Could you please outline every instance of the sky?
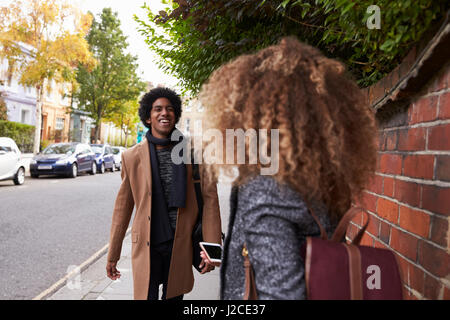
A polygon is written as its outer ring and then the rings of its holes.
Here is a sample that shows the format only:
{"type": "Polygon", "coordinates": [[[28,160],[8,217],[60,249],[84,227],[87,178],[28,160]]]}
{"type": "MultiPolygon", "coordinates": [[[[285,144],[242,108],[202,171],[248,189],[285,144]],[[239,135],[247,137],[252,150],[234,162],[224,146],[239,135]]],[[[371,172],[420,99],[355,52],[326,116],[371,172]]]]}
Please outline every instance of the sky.
{"type": "Polygon", "coordinates": [[[156,56],[150,50],[144,40],[144,37],[137,31],[138,27],[138,23],[133,18],[134,13],[140,18],[146,18],[146,10],[139,8],[146,2],[152,10],[154,12],[164,9],[167,5],[162,4],[159,0],[76,0],[71,2],[85,12],[90,11],[98,18],[103,8],[110,7],[113,11],[118,12],[118,16],[121,22],[121,29],[128,38],[127,40],[129,44],[128,52],[137,57],[139,66],[138,71],[143,81],[150,81],[155,85],[164,84],[174,88],[178,81],[174,78],[166,74],[161,70],[157,66],[154,62],[156,56]]]}

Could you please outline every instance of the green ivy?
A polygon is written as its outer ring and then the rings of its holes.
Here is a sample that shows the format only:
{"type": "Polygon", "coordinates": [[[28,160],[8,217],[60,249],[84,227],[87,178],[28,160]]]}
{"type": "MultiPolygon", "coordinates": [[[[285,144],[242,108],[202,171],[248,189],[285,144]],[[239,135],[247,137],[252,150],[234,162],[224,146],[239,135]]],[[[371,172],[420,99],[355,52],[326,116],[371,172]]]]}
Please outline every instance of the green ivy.
{"type": "Polygon", "coordinates": [[[155,15],[146,4],[142,7],[146,12],[146,19],[134,18],[139,24],[139,31],[145,38],[150,49],[157,53],[158,58],[156,62],[161,69],[180,79],[180,85],[186,90],[196,94],[211,73],[221,65],[239,55],[252,52],[278,42],[281,37],[291,35],[322,50],[328,56],[343,61],[354,75],[361,87],[366,87],[376,82],[396,67],[429,28],[440,21],[448,8],[448,0],[404,0],[400,1],[384,0],[333,0],[286,0],[282,1],[230,0],[175,0],[164,10],[155,15]],[[381,29],[369,29],[366,22],[373,18],[368,9],[372,4],[380,7],[381,29]]]}

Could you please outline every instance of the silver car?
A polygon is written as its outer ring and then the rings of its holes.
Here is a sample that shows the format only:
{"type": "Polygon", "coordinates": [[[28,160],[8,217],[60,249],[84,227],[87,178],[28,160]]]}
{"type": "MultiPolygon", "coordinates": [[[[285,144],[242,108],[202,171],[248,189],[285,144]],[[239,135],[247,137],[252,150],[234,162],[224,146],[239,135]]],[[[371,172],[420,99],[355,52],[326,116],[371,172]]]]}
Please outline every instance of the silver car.
{"type": "Polygon", "coordinates": [[[21,153],[14,140],[10,138],[4,137],[0,137],[0,181],[7,180],[13,180],[15,185],[22,185],[25,180],[25,162],[22,160],[21,153]]]}
{"type": "Polygon", "coordinates": [[[121,157],[124,150],[125,152],[126,148],[122,147],[114,146],[112,147],[111,147],[113,152],[114,158],[115,169],[117,170],[121,170],[121,157]]]}

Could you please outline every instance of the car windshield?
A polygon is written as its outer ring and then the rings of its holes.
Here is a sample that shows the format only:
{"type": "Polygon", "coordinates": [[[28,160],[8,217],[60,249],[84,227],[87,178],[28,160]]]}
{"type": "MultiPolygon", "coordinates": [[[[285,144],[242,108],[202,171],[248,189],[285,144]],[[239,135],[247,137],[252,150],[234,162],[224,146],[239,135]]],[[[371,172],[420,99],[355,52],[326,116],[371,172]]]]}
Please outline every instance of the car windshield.
{"type": "Polygon", "coordinates": [[[96,146],[91,146],[92,149],[94,153],[99,154],[100,154],[104,151],[102,151],[102,147],[96,146]]]}
{"type": "Polygon", "coordinates": [[[45,154],[67,154],[69,155],[74,153],[75,151],[75,147],[72,145],[66,144],[63,144],[59,145],[52,145],[46,148],[42,153],[45,154]]]}
{"type": "Polygon", "coordinates": [[[112,148],[113,154],[117,155],[118,153],[119,155],[120,149],[119,148],[112,148]]]}

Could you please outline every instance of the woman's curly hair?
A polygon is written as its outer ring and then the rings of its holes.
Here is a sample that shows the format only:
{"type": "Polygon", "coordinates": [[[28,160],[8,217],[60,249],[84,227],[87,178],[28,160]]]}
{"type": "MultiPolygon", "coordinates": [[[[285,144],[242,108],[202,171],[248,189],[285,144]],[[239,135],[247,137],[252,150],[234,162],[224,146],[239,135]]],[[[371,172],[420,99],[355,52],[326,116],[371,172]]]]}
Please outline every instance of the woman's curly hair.
{"type": "MultiPolygon", "coordinates": [[[[366,104],[362,93],[354,81],[348,76],[342,63],[325,57],[319,50],[308,45],[301,43],[294,37],[286,37],[278,44],[264,49],[254,54],[241,56],[219,68],[203,86],[199,97],[206,110],[204,123],[210,128],[217,128],[224,134],[226,129],[267,129],[279,129],[279,169],[274,178],[282,184],[287,184],[302,195],[306,201],[321,201],[327,205],[332,218],[339,218],[350,207],[352,199],[360,195],[376,166],[376,127],[374,113],[366,104]]],[[[256,165],[245,164],[238,165],[239,173],[236,183],[241,184],[258,173],[262,165],[259,161],[256,165]]],[[[209,170],[217,177],[221,168],[230,169],[225,165],[210,166],[209,170]]],[[[246,162],[249,158],[248,140],[246,141],[246,162]]],[[[267,144],[269,151],[271,143],[269,134],[267,144]]]]}
{"type": "Polygon", "coordinates": [[[146,122],[150,117],[150,112],[155,101],[160,98],[167,98],[171,103],[174,108],[175,116],[176,118],[175,123],[177,123],[181,116],[182,112],[182,102],[180,96],[176,92],[169,88],[161,87],[157,87],[152,89],[148,92],[144,94],[139,103],[140,105],[138,112],[141,122],[142,120],[143,125],[150,129],[152,127],[146,122]]]}

